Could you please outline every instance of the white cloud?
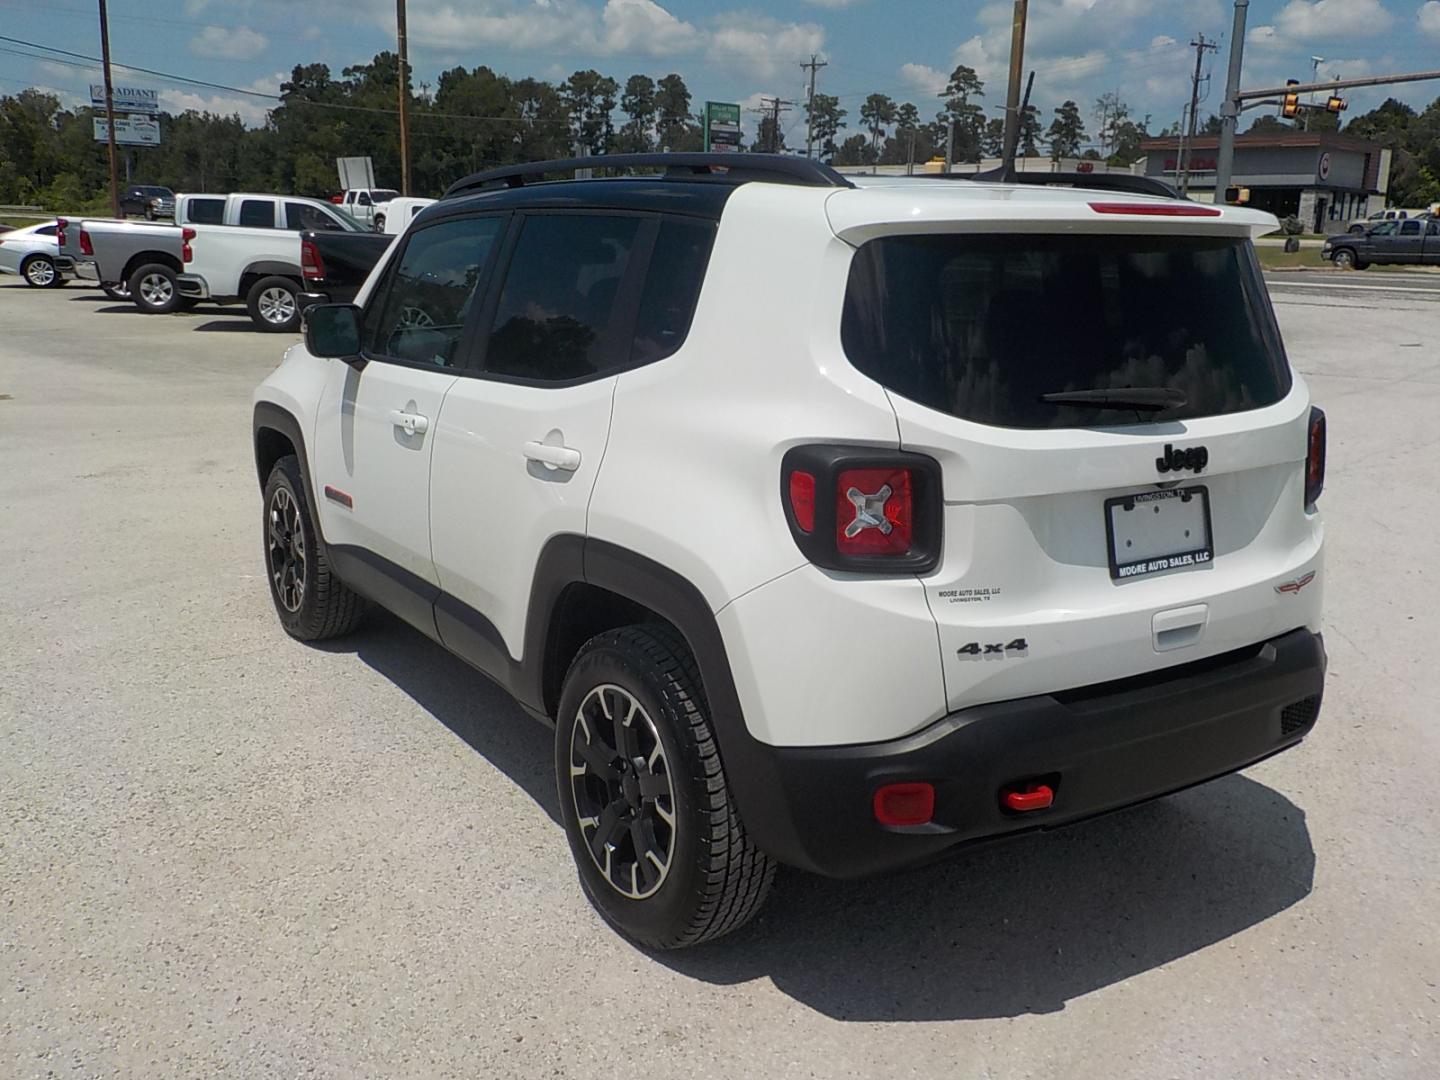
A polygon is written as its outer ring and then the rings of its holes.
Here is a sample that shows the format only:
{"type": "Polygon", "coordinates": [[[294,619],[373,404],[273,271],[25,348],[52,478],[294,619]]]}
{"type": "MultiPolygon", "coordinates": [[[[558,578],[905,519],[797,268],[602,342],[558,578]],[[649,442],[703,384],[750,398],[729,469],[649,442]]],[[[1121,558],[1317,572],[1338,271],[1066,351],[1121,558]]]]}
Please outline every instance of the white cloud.
{"type": "Polygon", "coordinates": [[[948,75],[940,70],[923,64],[907,63],[901,67],[899,74],[902,81],[918,93],[928,96],[938,96],[943,92],[948,82],[948,75]]]}
{"type": "Polygon", "coordinates": [[[773,77],[783,70],[792,69],[800,57],[823,51],[825,36],[823,28],[810,23],[785,24],[763,17],[727,15],[717,21],[705,46],[708,59],[744,64],[755,74],[766,77],[773,77]]]}
{"type": "MultiPolygon", "coordinates": [[[[162,109],[173,114],[191,110],[225,116],[238,115],[247,126],[258,126],[264,123],[268,112],[279,103],[261,98],[221,93],[205,95],[186,90],[164,89],[159,93],[162,109]]],[[[257,79],[241,88],[263,94],[278,94],[281,82],[288,77],[279,73],[257,79]]]]}
{"type": "Polygon", "coordinates": [[[1417,21],[1421,30],[1430,35],[1440,38],[1440,0],[1429,0],[1419,8],[1417,15],[1417,21]]]}
{"type": "Polygon", "coordinates": [[[247,27],[224,28],[210,25],[199,32],[189,43],[190,52],[200,56],[243,61],[253,59],[264,53],[270,41],[263,35],[247,27]]]}
{"type": "Polygon", "coordinates": [[[645,51],[656,54],[684,51],[694,47],[701,34],[692,24],[682,21],[652,0],[609,0],[602,11],[601,49],[608,52],[625,52],[642,43],[645,51]]]}
{"type": "Polygon", "coordinates": [[[1375,36],[1386,32],[1393,24],[1393,17],[1379,0],[1290,0],[1276,15],[1273,23],[1254,27],[1246,37],[1249,43],[1263,47],[1286,48],[1311,42],[1375,36]]]}
{"type": "Polygon", "coordinates": [[[1164,34],[1155,36],[1150,43],[1151,48],[1161,48],[1169,46],[1173,46],[1177,44],[1176,39],[1164,34]]]}

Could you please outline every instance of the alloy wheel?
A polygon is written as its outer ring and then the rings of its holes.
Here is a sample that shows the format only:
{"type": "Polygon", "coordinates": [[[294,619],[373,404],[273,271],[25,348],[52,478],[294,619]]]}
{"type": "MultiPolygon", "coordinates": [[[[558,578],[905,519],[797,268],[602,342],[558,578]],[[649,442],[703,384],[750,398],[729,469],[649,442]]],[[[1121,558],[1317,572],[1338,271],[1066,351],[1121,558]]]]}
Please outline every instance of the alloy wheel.
{"type": "Polygon", "coordinates": [[[655,894],[665,882],[673,860],[677,835],[675,803],[669,765],[655,723],[637,699],[627,690],[611,683],[594,687],[581,702],[574,717],[570,741],[569,772],[576,813],[584,843],[597,869],[614,890],[631,900],[643,900],[655,894]]]}
{"type": "Polygon", "coordinates": [[[161,274],[148,274],[140,280],[140,296],[147,305],[159,307],[169,303],[174,294],[174,284],[169,278],[161,274]]]}
{"type": "Polygon", "coordinates": [[[262,320],[274,325],[282,325],[293,320],[296,314],[296,302],[294,294],[284,288],[272,287],[262,291],[257,300],[257,308],[262,320]]]}
{"type": "Polygon", "coordinates": [[[33,285],[37,287],[49,287],[56,279],[56,270],[54,264],[47,259],[36,258],[26,265],[26,279],[33,285]]]}
{"type": "Polygon", "coordinates": [[[304,538],[299,509],[292,494],[283,487],[277,487],[272,496],[267,514],[267,561],[277,597],[286,611],[293,613],[299,610],[304,598],[306,559],[304,538]]]}

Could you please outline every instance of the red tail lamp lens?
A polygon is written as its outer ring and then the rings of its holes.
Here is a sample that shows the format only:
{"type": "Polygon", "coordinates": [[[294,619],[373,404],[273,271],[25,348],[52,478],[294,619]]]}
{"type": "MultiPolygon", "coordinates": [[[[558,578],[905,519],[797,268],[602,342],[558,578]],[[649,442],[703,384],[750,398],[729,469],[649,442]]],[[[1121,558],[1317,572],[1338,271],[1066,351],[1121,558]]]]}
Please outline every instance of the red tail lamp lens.
{"type": "Polygon", "coordinates": [[[91,238],[88,232],[82,228],[79,235],[79,242],[80,250],[83,255],[93,255],[94,253],[91,238]]]}
{"type": "Polygon", "coordinates": [[[873,800],[873,810],[876,821],[882,825],[891,826],[911,826],[927,824],[934,818],[935,792],[933,785],[927,782],[911,782],[886,785],[876,790],[873,800]]]}
{"type": "Polygon", "coordinates": [[[187,264],[193,261],[193,250],[190,243],[196,238],[197,232],[192,228],[186,227],[182,229],[182,261],[187,264]]]}
{"type": "Polygon", "coordinates": [[[843,470],[838,474],[836,493],[836,546],[841,555],[856,556],[904,555],[910,551],[914,537],[914,503],[912,477],[909,469],[870,468],[843,470]]]}
{"type": "Polygon", "coordinates": [[[56,221],[57,229],[57,245],[62,248],[66,246],[66,231],[69,225],[68,219],[61,218],[56,221]]]}
{"type": "Polygon", "coordinates": [[[1326,469],[1327,443],[1327,424],[1325,414],[1319,408],[1312,408],[1309,421],[1308,444],[1306,466],[1305,505],[1314,505],[1323,491],[1326,469]]]}
{"type": "Polygon", "coordinates": [[[789,485],[789,495],[792,513],[797,526],[807,534],[814,532],[816,480],[809,472],[797,471],[790,474],[789,485]]]}

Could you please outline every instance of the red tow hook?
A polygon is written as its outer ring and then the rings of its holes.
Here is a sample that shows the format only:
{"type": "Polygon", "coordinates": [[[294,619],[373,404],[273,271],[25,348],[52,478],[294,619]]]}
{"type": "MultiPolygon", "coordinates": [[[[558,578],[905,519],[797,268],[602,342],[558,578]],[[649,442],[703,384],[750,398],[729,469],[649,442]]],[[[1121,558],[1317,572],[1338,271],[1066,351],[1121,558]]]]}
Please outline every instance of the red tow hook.
{"type": "Polygon", "coordinates": [[[1046,809],[1052,806],[1054,801],[1054,791],[1049,785],[1041,783],[1026,784],[1022,789],[1013,789],[1002,792],[1002,803],[1008,809],[1015,812],[1030,812],[1046,809]]]}

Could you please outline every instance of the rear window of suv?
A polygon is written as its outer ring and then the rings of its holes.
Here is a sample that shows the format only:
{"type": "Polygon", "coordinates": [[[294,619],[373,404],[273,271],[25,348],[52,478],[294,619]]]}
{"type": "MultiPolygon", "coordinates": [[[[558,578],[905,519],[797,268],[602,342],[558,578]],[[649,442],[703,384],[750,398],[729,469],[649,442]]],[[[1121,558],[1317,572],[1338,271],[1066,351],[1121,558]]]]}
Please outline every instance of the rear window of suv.
{"type": "Polygon", "coordinates": [[[1289,392],[1290,377],[1253,251],[1242,239],[1161,236],[1056,236],[1024,234],[890,236],[864,243],[854,258],[842,320],[843,345],[851,364],[895,393],[931,408],[982,424],[1025,429],[1120,425],[1226,414],[1275,404],[1289,392]],[[1084,390],[1163,387],[1183,391],[1187,403],[1158,413],[1044,402],[1043,395],[1084,390]]]}

